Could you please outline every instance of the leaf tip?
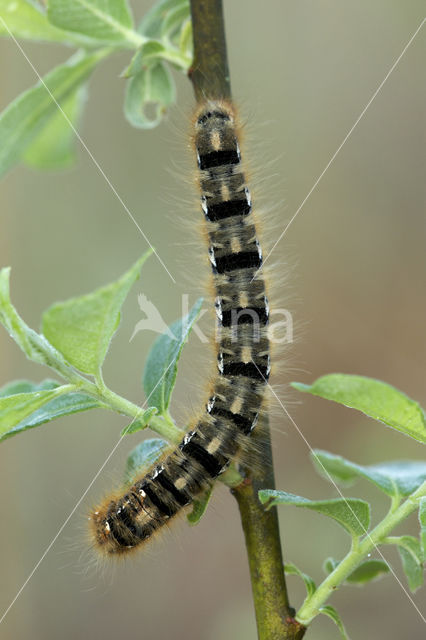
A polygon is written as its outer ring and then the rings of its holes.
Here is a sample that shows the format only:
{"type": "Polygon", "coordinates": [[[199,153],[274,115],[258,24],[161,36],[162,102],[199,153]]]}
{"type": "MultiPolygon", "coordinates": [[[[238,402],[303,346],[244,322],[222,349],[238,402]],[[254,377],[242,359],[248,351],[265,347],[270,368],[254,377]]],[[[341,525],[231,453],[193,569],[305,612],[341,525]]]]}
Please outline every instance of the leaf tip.
{"type": "Polygon", "coordinates": [[[303,392],[309,392],[311,388],[311,385],[306,385],[308,384],[297,382],[291,382],[290,385],[297,390],[303,392]]]}

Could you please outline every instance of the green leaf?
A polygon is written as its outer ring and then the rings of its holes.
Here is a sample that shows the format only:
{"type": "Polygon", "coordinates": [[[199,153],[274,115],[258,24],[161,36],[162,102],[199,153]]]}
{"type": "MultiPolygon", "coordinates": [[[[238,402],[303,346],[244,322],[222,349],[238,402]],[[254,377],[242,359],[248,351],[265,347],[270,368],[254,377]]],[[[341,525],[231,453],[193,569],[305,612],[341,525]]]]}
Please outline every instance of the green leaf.
{"type": "Polygon", "coordinates": [[[166,451],[170,450],[170,444],[161,439],[156,438],[154,439],[145,440],[140,443],[132,450],[127,459],[125,474],[125,481],[129,483],[136,481],[137,476],[144,476],[148,471],[159,459],[165,455],[166,451]]]}
{"type": "Polygon", "coordinates": [[[178,36],[183,25],[190,17],[190,10],[188,2],[182,2],[169,11],[161,25],[161,38],[173,41],[176,36],[178,36]]]}
{"type": "Polygon", "coordinates": [[[295,564],[289,563],[285,563],[285,573],[288,575],[296,575],[300,577],[303,581],[305,585],[308,598],[312,596],[315,592],[317,588],[315,583],[311,577],[297,568],[295,564]]]}
{"type": "Polygon", "coordinates": [[[65,389],[69,389],[69,386],[65,387],[56,386],[57,388],[26,393],[15,393],[12,395],[0,397],[0,441],[34,425],[28,425],[28,418],[43,406],[62,395],[65,389]]]}
{"type": "Polygon", "coordinates": [[[329,557],[324,560],[323,565],[323,569],[325,573],[330,574],[338,566],[339,562],[333,558],[329,557]]]}
{"type": "Polygon", "coordinates": [[[312,459],[320,473],[328,479],[332,478],[334,481],[346,484],[350,484],[360,477],[367,479],[388,495],[392,497],[407,496],[414,492],[426,479],[426,461],[394,461],[365,466],[351,462],[340,456],[321,450],[313,450],[311,454],[312,459]]]}
{"type": "Polygon", "coordinates": [[[149,423],[152,417],[158,413],[157,409],[154,407],[150,407],[142,412],[140,417],[136,419],[121,431],[121,436],[135,433],[145,428],[149,423]]]}
{"type": "Polygon", "coordinates": [[[4,439],[11,429],[24,419],[29,416],[40,407],[57,396],[57,390],[41,391],[33,393],[22,393],[0,398],[0,439],[4,439]]]}
{"type": "Polygon", "coordinates": [[[123,77],[128,78],[136,75],[143,70],[144,66],[148,65],[151,61],[160,59],[166,50],[166,47],[160,42],[156,40],[149,40],[140,47],[133,57],[129,65],[122,74],[123,77]]]}
{"type": "MultiPolygon", "coordinates": [[[[59,390],[60,395],[43,404],[17,422],[12,414],[8,412],[9,428],[1,431],[0,440],[7,438],[60,417],[94,408],[108,408],[100,402],[83,393],[73,392],[64,393],[63,388],[54,380],[47,379],[38,384],[27,380],[20,380],[9,383],[0,389],[0,420],[2,420],[1,398],[20,396],[19,406],[24,407],[21,401],[29,400],[25,405],[29,409],[33,408],[30,396],[37,396],[37,392],[59,390]]],[[[6,410],[10,409],[11,405],[8,401],[6,410]]]]}
{"type": "Polygon", "coordinates": [[[389,567],[385,561],[378,559],[368,559],[363,562],[346,578],[346,582],[353,584],[363,584],[380,578],[382,575],[390,572],[389,567]]]}
{"type": "Polygon", "coordinates": [[[420,537],[422,550],[423,554],[423,558],[426,558],[426,496],[420,499],[419,510],[420,535],[420,537]]]}
{"type": "Polygon", "coordinates": [[[409,587],[412,592],[416,591],[423,583],[423,567],[424,557],[422,548],[419,540],[412,536],[405,535],[405,536],[387,538],[384,542],[391,544],[396,544],[401,558],[403,568],[406,575],[409,587]]]}
{"type": "Polygon", "coordinates": [[[277,505],[291,505],[311,509],[334,519],[354,537],[358,537],[366,533],[368,529],[370,521],[370,508],[368,503],[362,500],[353,498],[341,498],[325,500],[312,500],[282,491],[272,490],[261,490],[259,493],[260,502],[267,505],[267,508],[277,505]]]}
{"type": "Polygon", "coordinates": [[[164,22],[168,19],[169,14],[182,7],[182,6],[186,6],[189,14],[189,0],[162,0],[162,1],[155,3],[153,7],[146,13],[138,28],[138,32],[146,37],[153,38],[160,38],[161,36],[164,22]]]}
{"type": "Polygon", "coordinates": [[[319,613],[327,616],[335,623],[339,630],[342,638],[345,640],[349,640],[349,636],[348,636],[341,619],[338,613],[335,608],[329,605],[319,608],[319,613]]]}
{"type": "Polygon", "coordinates": [[[48,123],[30,145],[25,152],[23,159],[26,164],[38,169],[61,169],[71,166],[75,161],[75,144],[76,138],[70,123],[77,130],[87,94],[87,88],[84,84],[67,97],[61,105],[62,112],[58,110],[52,117],[48,123]],[[64,113],[68,119],[64,118],[64,113]]]}
{"type": "Polygon", "coordinates": [[[118,326],[120,319],[120,311],[130,289],[139,276],[140,269],[152,251],[148,250],[120,279],[89,294],[52,305],[43,315],[42,322],[42,330],[45,337],[65,358],[72,365],[84,373],[97,375],[101,368],[111,340],[118,326]]]}
{"type": "Polygon", "coordinates": [[[56,113],[58,108],[56,102],[60,104],[84,82],[97,64],[105,54],[105,52],[98,52],[90,55],[78,53],[63,64],[50,71],[44,78],[43,83],[39,83],[16,98],[0,115],[0,176],[2,175],[20,161],[28,147],[56,113]]]}
{"type": "Polygon", "coordinates": [[[193,39],[192,22],[189,18],[189,20],[183,24],[180,34],[179,43],[179,50],[182,56],[189,58],[191,62],[189,66],[191,66],[193,58],[193,39]]]}
{"type": "Polygon", "coordinates": [[[0,321],[10,335],[20,347],[30,360],[43,364],[51,364],[51,361],[47,362],[45,354],[39,348],[40,344],[47,347],[52,357],[59,363],[64,363],[62,356],[51,347],[44,338],[29,328],[19,315],[10,300],[9,280],[10,274],[10,266],[0,270],[0,321]]]}
{"type": "Polygon", "coordinates": [[[143,69],[129,80],[127,85],[124,108],[125,115],[130,124],[135,127],[145,129],[154,128],[159,124],[166,112],[168,107],[175,102],[175,85],[172,77],[165,65],[161,62],[155,62],[155,63],[143,69]]]}
{"type": "Polygon", "coordinates": [[[400,391],[388,384],[375,379],[360,376],[343,374],[330,374],[317,379],[311,386],[299,383],[292,383],[293,387],[301,391],[325,398],[356,409],[377,420],[421,442],[426,444],[426,424],[425,415],[419,404],[400,391]]]}
{"type": "Polygon", "coordinates": [[[51,390],[56,388],[61,385],[57,382],[50,379],[46,379],[40,383],[34,383],[28,380],[23,379],[21,380],[16,380],[8,383],[0,388],[0,398],[14,395],[24,393],[46,390],[51,390]]]}
{"type": "Polygon", "coordinates": [[[423,566],[419,564],[410,552],[406,548],[399,546],[398,548],[399,554],[401,558],[402,565],[407,578],[408,585],[411,591],[414,592],[423,585],[423,566]]]}
{"type": "MultiPolygon", "coordinates": [[[[128,78],[136,76],[141,72],[145,73],[148,69],[153,67],[154,63],[162,60],[170,62],[175,68],[187,71],[190,65],[191,60],[188,56],[178,52],[174,49],[168,48],[163,44],[156,40],[149,40],[135,53],[129,65],[122,73],[122,77],[128,78]]],[[[138,109],[139,101],[135,107],[138,109]]],[[[148,80],[145,77],[144,81],[148,80]]],[[[168,101],[171,98],[167,97],[168,101]]],[[[174,84],[173,89],[174,92],[174,84]]]]}
{"type": "Polygon", "coordinates": [[[200,497],[193,500],[191,512],[187,516],[188,523],[192,526],[196,525],[201,519],[206,511],[211,498],[213,488],[212,484],[200,497]]]}
{"type": "Polygon", "coordinates": [[[145,393],[151,404],[158,408],[159,414],[164,414],[168,409],[177,374],[177,364],[184,345],[199,314],[203,300],[199,298],[188,314],[171,325],[169,332],[162,335],[157,338],[147,358],[144,371],[143,382],[145,393]]]}
{"type": "Polygon", "coordinates": [[[0,321],[3,325],[8,333],[28,356],[31,357],[33,353],[33,349],[30,338],[28,334],[31,331],[23,321],[18,314],[10,299],[10,277],[11,267],[6,267],[0,270],[0,321]]]}
{"type": "Polygon", "coordinates": [[[13,435],[18,432],[30,428],[36,427],[44,423],[49,422],[60,417],[96,408],[101,408],[106,409],[109,407],[101,402],[96,400],[87,394],[75,392],[71,392],[60,396],[52,400],[35,412],[27,419],[19,424],[13,431],[13,435]]]}
{"type": "Polygon", "coordinates": [[[83,34],[106,44],[129,46],[139,46],[143,41],[139,34],[133,31],[133,21],[130,9],[126,0],[48,0],[48,18],[52,24],[62,29],[83,34]]]}
{"type": "Polygon", "coordinates": [[[0,0],[0,35],[8,37],[11,33],[14,37],[39,41],[45,41],[81,44],[89,43],[88,38],[80,38],[55,27],[48,21],[46,14],[38,3],[31,0],[0,0]]]}

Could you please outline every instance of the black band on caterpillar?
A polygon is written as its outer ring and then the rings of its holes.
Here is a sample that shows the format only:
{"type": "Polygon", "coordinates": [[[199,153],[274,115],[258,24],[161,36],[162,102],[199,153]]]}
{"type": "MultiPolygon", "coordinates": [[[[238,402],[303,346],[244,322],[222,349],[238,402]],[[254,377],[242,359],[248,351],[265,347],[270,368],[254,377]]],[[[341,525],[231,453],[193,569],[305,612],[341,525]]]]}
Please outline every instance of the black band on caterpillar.
{"type": "Polygon", "coordinates": [[[218,374],[205,410],[192,429],[174,451],[118,497],[106,501],[92,513],[90,518],[94,540],[97,547],[108,555],[123,554],[138,546],[178,513],[223,472],[245,443],[257,421],[270,371],[269,343],[267,335],[269,309],[262,272],[252,279],[262,263],[262,255],[254,224],[251,200],[242,167],[234,108],[228,101],[210,101],[199,106],[195,115],[193,140],[198,164],[202,208],[205,214],[216,299],[215,306],[220,331],[217,347],[218,374]]]}

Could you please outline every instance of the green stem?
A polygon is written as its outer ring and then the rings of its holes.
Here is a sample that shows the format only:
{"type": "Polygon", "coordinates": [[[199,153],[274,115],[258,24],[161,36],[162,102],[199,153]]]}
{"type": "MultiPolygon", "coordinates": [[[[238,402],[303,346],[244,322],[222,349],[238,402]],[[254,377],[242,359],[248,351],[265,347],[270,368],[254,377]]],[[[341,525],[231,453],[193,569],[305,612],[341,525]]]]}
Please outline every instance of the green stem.
{"type": "Polygon", "coordinates": [[[294,610],[290,605],[286,584],[279,532],[278,516],[276,507],[266,511],[261,505],[258,499],[258,493],[260,489],[275,487],[275,482],[269,426],[267,416],[263,416],[261,425],[262,441],[262,473],[254,478],[246,478],[245,482],[233,491],[238,502],[248,555],[253,597],[255,605],[257,627],[259,640],[301,640],[307,629],[294,618],[294,610]]]}
{"type": "Polygon", "coordinates": [[[71,384],[67,385],[63,385],[53,390],[55,397],[58,397],[66,394],[75,391],[75,386],[71,384]]]}
{"type": "MultiPolygon", "coordinates": [[[[141,417],[145,409],[126,399],[111,390],[102,382],[102,386],[99,386],[85,379],[80,381],[79,385],[80,389],[97,399],[111,409],[123,415],[125,415],[135,420],[141,417]]],[[[174,444],[180,443],[185,432],[175,425],[173,421],[168,416],[164,417],[160,416],[153,416],[149,422],[150,428],[163,437],[174,444]]]]}
{"type": "MultiPolygon", "coordinates": [[[[104,403],[111,409],[135,419],[139,418],[143,411],[140,407],[120,396],[105,386],[100,391],[96,386],[86,380],[87,384],[82,387],[89,395],[92,395],[104,403]]],[[[168,411],[162,416],[153,416],[150,420],[148,425],[152,430],[170,442],[177,445],[181,442],[186,432],[177,426],[174,422],[168,411]]],[[[220,481],[233,488],[242,482],[242,477],[233,465],[220,477],[220,481]]]]}
{"type": "Polygon", "coordinates": [[[179,444],[182,440],[183,436],[185,435],[185,431],[178,428],[175,424],[171,424],[170,422],[159,416],[153,416],[150,420],[149,427],[155,431],[160,435],[166,439],[174,444],[179,444]]]}
{"type": "Polygon", "coordinates": [[[265,511],[261,506],[257,497],[258,493],[257,488],[251,479],[247,478],[244,483],[233,491],[238,503],[244,532],[249,564],[253,596],[255,607],[258,636],[259,640],[301,640],[306,630],[303,624],[295,620],[294,611],[289,605],[284,573],[280,541],[278,533],[278,523],[276,510],[272,509],[265,511]]]}
{"type": "MultiPolygon", "coordinates": [[[[100,402],[106,407],[130,418],[137,419],[143,414],[144,408],[137,405],[115,393],[106,386],[100,371],[95,377],[95,382],[90,381],[75,370],[72,366],[65,362],[60,355],[44,337],[27,328],[27,333],[30,337],[32,347],[39,358],[38,361],[48,366],[69,382],[73,391],[82,391],[100,402]]],[[[184,432],[176,426],[169,415],[165,419],[155,415],[149,423],[153,430],[173,443],[177,443],[181,441],[184,432]]]]}
{"type": "Polygon", "coordinates": [[[383,520],[368,534],[358,544],[354,544],[349,552],[332,573],[324,580],[311,597],[306,599],[302,606],[295,616],[300,623],[307,625],[320,613],[319,608],[323,606],[330,596],[352,571],[354,571],[363,559],[380,544],[385,543],[388,535],[394,528],[418,508],[420,499],[426,495],[426,481],[396,509],[391,509],[383,520]]]}
{"type": "MultiPolygon", "coordinates": [[[[62,387],[58,395],[78,391],[83,392],[97,400],[105,407],[135,420],[143,414],[144,409],[119,395],[107,387],[100,371],[95,377],[95,382],[90,381],[65,362],[60,355],[44,337],[31,330],[25,324],[25,335],[30,336],[31,350],[30,357],[37,356],[37,361],[47,365],[71,384],[62,387]]],[[[175,423],[168,410],[163,416],[153,416],[149,422],[149,427],[162,437],[174,444],[180,443],[186,431],[179,428],[175,423]]],[[[243,478],[232,464],[229,469],[220,477],[221,482],[230,487],[234,487],[240,484],[243,478]]]]}
{"type": "Polygon", "coordinates": [[[133,29],[123,29],[122,33],[127,41],[136,49],[140,48],[149,39],[144,37],[133,29]]]}

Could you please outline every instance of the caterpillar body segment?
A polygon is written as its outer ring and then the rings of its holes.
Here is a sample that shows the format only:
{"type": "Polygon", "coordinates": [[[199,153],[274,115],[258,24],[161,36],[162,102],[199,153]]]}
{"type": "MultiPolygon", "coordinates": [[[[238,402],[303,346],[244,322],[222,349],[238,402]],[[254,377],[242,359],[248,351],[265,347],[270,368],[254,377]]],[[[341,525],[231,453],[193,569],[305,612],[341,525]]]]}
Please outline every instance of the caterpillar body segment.
{"type": "Polygon", "coordinates": [[[208,253],[212,269],[216,312],[219,334],[217,343],[217,372],[206,407],[176,449],[120,495],[108,499],[90,514],[92,537],[97,548],[108,555],[124,554],[139,546],[176,515],[221,474],[240,450],[247,449],[247,441],[257,421],[270,371],[270,352],[268,336],[269,308],[262,273],[254,277],[262,264],[262,253],[257,237],[250,194],[243,170],[235,112],[231,103],[223,101],[207,101],[198,107],[194,117],[193,140],[198,166],[198,181],[208,240],[208,253]]]}

